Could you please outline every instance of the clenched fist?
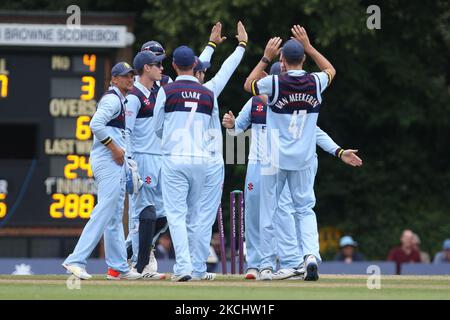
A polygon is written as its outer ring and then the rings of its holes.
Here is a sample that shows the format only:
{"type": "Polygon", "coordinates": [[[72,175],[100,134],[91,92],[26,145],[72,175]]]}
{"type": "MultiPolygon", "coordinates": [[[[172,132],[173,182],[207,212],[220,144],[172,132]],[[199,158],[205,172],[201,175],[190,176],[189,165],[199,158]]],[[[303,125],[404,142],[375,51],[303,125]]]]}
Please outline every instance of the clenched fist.
{"type": "Polygon", "coordinates": [[[232,112],[232,111],[227,112],[229,113],[225,113],[222,122],[222,124],[225,128],[230,129],[234,128],[235,124],[235,117],[232,112]]]}

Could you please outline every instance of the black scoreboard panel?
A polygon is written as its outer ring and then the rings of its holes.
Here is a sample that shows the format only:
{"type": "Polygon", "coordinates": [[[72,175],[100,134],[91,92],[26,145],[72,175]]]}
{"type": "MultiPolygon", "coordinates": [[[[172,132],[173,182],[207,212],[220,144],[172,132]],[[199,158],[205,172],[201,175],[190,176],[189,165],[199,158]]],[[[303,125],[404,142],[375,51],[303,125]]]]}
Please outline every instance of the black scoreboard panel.
{"type": "Polygon", "coordinates": [[[89,155],[93,138],[89,123],[95,111],[97,102],[104,90],[105,78],[105,70],[109,71],[110,60],[106,52],[86,52],[78,51],[53,53],[36,51],[21,50],[4,52],[0,51],[0,220],[0,226],[17,227],[43,226],[47,227],[82,226],[90,215],[96,201],[96,190],[89,161],[89,155]]]}

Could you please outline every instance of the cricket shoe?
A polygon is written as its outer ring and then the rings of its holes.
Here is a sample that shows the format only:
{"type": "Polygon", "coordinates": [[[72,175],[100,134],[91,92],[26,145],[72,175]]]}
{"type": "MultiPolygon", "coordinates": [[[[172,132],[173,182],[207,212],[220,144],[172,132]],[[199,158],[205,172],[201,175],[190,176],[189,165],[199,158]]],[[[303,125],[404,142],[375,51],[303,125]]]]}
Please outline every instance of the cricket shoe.
{"type": "Polygon", "coordinates": [[[108,268],[107,277],[108,280],[122,280],[120,279],[127,280],[137,280],[142,278],[142,274],[139,273],[132,269],[125,273],[122,273],[111,268],[108,268]]]}
{"type": "Polygon", "coordinates": [[[258,278],[255,280],[264,281],[271,281],[273,277],[273,273],[271,268],[265,268],[267,269],[262,269],[259,274],[258,278]]]}
{"type": "Polygon", "coordinates": [[[144,273],[143,271],[142,275],[142,279],[147,280],[164,280],[166,279],[166,275],[161,273],[156,272],[152,273],[144,273]]]}
{"type": "Polygon", "coordinates": [[[251,268],[247,269],[245,276],[245,279],[249,280],[253,280],[257,279],[258,275],[258,269],[254,268],[251,268]]]}
{"type": "Polygon", "coordinates": [[[71,273],[72,274],[76,277],[83,280],[88,280],[92,278],[92,276],[86,272],[87,271],[83,268],[75,265],[66,264],[62,264],[62,265],[67,271],[67,273],[71,273]]]}
{"type": "Polygon", "coordinates": [[[304,262],[305,270],[304,280],[307,281],[317,281],[319,278],[318,268],[318,264],[316,258],[312,255],[308,255],[305,260],[304,262]]]}
{"type": "Polygon", "coordinates": [[[296,273],[296,269],[290,268],[284,268],[277,271],[273,274],[273,280],[282,280],[290,278],[297,275],[296,273]]]}
{"type": "Polygon", "coordinates": [[[192,278],[191,274],[173,274],[171,277],[171,281],[176,282],[186,282],[191,280],[192,278]]]}
{"type": "Polygon", "coordinates": [[[206,272],[202,277],[195,277],[193,276],[191,280],[194,281],[199,281],[204,280],[211,281],[215,279],[216,278],[216,274],[214,273],[210,273],[206,272]]]}
{"type": "Polygon", "coordinates": [[[299,267],[295,269],[294,270],[295,275],[287,279],[288,280],[304,280],[305,271],[304,267],[304,263],[301,263],[299,267]]]}
{"type": "MultiPolygon", "coordinates": [[[[142,278],[145,280],[165,280],[167,275],[156,272],[153,272],[151,269],[150,264],[143,269],[142,273],[142,278]]],[[[137,272],[136,269],[133,268],[132,270],[137,272]]]]}
{"type": "Polygon", "coordinates": [[[304,275],[297,275],[299,276],[294,276],[287,279],[285,280],[299,280],[303,281],[304,279],[304,275]]]}

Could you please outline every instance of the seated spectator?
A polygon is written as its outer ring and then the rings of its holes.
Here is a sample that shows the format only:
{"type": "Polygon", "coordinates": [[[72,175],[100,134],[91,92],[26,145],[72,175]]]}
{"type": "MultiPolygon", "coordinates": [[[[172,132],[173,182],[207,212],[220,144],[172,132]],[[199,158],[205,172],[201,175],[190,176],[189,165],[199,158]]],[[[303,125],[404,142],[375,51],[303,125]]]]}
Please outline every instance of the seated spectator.
{"type": "Polygon", "coordinates": [[[420,247],[421,241],[419,236],[415,233],[413,233],[413,242],[414,248],[418,250],[420,253],[421,262],[424,263],[430,263],[431,261],[430,256],[427,252],[423,251],[421,251],[420,247]]]}
{"type": "Polygon", "coordinates": [[[337,254],[334,259],[336,261],[342,261],[346,263],[351,263],[355,261],[363,261],[365,260],[363,256],[363,255],[356,251],[357,243],[351,236],[343,236],[340,240],[340,250],[337,254]]]}
{"type": "Polygon", "coordinates": [[[421,262],[420,253],[417,249],[414,248],[413,241],[414,236],[412,231],[407,229],[408,230],[404,230],[400,239],[401,245],[397,247],[392,248],[389,253],[387,260],[390,261],[396,262],[396,273],[400,275],[401,267],[401,263],[421,262]]]}
{"type": "Polygon", "coordinates": [[[442,251],[438,252],[435,256],[433,262],[435,264],[446,263],[450,263],[450,238],[448,239],[446,239],[443,244],[442,251]]]}
{"type": "Polygon", "coordinates": [[[155,254],[156,259],[175,259],[175,254],[171,239],[169,234],[165,233],[160,236],[160,237],[157,244],[155,254]]]}

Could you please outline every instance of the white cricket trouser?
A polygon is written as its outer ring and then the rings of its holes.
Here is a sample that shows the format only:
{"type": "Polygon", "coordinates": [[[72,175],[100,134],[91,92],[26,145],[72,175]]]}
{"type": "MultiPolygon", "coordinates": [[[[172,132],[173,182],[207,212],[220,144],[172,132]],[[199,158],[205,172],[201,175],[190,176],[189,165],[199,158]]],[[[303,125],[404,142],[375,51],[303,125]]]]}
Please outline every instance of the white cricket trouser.
{"type": "Polygon", "coordinates": [[[211,162],[206,165],[206,176],[205,183],[200,200],[200,210],[198,216],[198,222],[197,227],[194,233],[196,238],[194,248],[191,253],[193,269],[193,276],[200,278],[206,273],[207,269],[206,261],[210,253],[210,246],[212,235],[212,228],[216,219],[219,206],[221,201],[223,188],[224,176],[224,163],[222,158],[218,159],[211,159],[211,162]]]}
{"type": "Polygon", "coordinates": [[[199,160],[192,157],[164,156],[161,175],[164,206],[169,226],[171,236],[176,256],[176,262],[173,268],[175,274],[179,275],[184,274],[191,274],[193,270],[191,254],[195,245],[195,236],[194,231],[198,228],[198,224],[203,223],[198,218],[200,207],[200,198],[205,184],[206,170],[205,163],[199,164],[199,160]]]}
{"type": "Polygon", "coordinates": [[[286,184],[289,186],[295,212],[295,218],[299,226],[301,237],[301,245],[304,255],[313,254],[320,263],[321,259],[319,252],[319,243],[316,217],[313,208],[315,205],[315,197],[313,187],[318,164],[317,157],[312,165],[304,170],[294,171],[277,169],[275,174],[261,175],[261,195],[260,204],[261,208],[260,223],[261,268],[265,268],[272,267],[272,263],[276,256],[276,252],[273,246],[274,236],[275,238],[274,216],[278,209],[278,204],[281,193],[286,184]]]}
{"type": "Polygon", "coordinates": [[[124,166],[119,166],[113,161],[111,157],[91,157],[90,161],[97,185],[98,189],[98,202],[92,212],[89,220],[85,226],[76,246],[73,253],[67,257],[64,264],[71,264],[85,267],[88,259],[103,235],[104,239],[106,264],[115,270],[124,273],[129,271],[125,244],[124,231],[122,222],[124,205],[125,189],[125,173],[124,166]]]}

